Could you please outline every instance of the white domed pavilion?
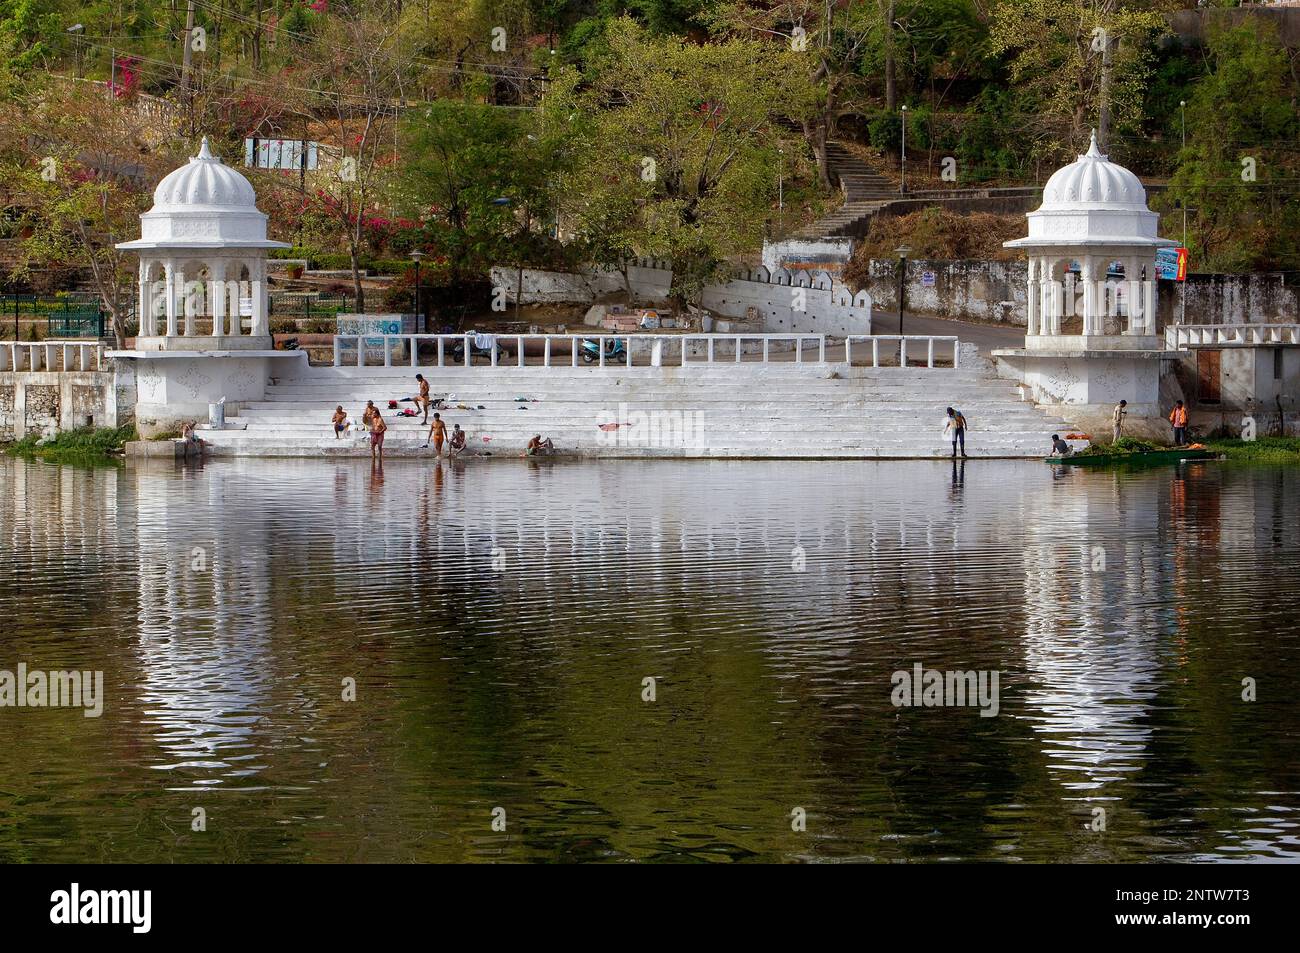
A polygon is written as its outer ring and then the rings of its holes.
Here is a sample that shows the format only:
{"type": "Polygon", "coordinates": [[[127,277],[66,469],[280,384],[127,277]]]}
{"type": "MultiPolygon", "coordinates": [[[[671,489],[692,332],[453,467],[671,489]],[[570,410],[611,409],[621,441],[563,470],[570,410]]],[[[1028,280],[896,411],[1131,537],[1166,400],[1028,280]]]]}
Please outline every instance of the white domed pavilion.
{"type": "Polygon", "coordinates": [[[1037,404],[1062,407],[1057,413],[1098,434],[1109,434],[1111,410],[1119,400],[1125,400],[1132,431],[1161,436],[1160,382],[1165,354],[1156,321],[1156,250],[1178,243],[1158,237],[1158,215],[1147,207],[1145,190],[1137,176],[1100,153],[1094,133],[1087,152],[1054,173],[1045,185],[1041,207],[1027,214],[1029,235],[1003,244],[1028,253],[1025,347],[995,350],[1000,374],[1019,379],[1037,404]],[[1080,330],[1063,333],[1066,319],[1081,318],[1080,330]]]}
{"type": "Polygon", "coordinates": [[[1099,152],[1094,132],[1087,153],[1055,172],[1045,185],[1041,207],[1028,214],[1028,237],[1006,242],[1004,246],[1028,252],[1027,347],[1054,347],[1069,343],[1082,347],[1156,347],[1154,318],[1155,250],[1178,244],[1157,236],[1158,215],[1147,208],[1145,190],[1137,176],[1099,152]],[[1074,313],[1082,317],[1082,335],[1090,341],[1061,341],[1062,319],[1074,313]],[[1124,279],[1108,278],[1112,263],[1118,263],[1124,279]],[[1115,329],[1124,340],[1102,341],[1115,329]],[[1118,327],[1121,315],[1127,319],[1127,328],[1118,327]],[[1077,262],[1077,276],[1070,266],[1077,262]]]}
{"type": "Polygon", "coordinates": [[[268,319],[266,276],[266,250],[290,246],[267,238],[267,216],[256,208],[256,193],[247,178],[211,153],[205,136],[197,156],[162,179],[155,190],[153,207],[141,216],[141,239],[117,245],[120,249],[140,252],[137,350],[254,350],[272,348],[268,319]]]}

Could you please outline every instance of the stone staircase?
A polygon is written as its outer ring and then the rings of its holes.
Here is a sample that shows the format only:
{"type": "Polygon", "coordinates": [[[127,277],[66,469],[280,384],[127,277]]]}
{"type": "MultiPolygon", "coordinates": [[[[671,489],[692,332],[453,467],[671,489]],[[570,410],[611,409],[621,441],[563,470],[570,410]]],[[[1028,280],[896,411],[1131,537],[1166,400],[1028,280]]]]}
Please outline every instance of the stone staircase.
{"type": "Polygon", "coordinates": [[[896,186],[846,149],[841,142],[831,141],[827,143],[827,161],[832,175],[840,184],[845,200],[838,208],[795,233],[791,238],[813,240],[838,237],[860,237],[866,234],[872,216],[879,208],[900,197],[896,186]]]}
{"type": "MultiPolygon", "coordinates": [[[[1071,426],[1019,399],[1009,382],[997,379],[982,360],[957,368],[851,367],[843,363],[721,363],[659,368],[529,367],[422,368],[435,394],[454,393],[441,417],[468,431],[470,453],[517,456],[535,432],[551,438],[560,452],[589,456],[925,458],[951,453],[941,436],[945,406],[956,406],[971,420],[966,451],[973,457],[1035,457],[1047,454],[1051,432],[1067,433],[1071,426]],[[633,425],[603,432],[599,424],[633,425]]],[[[357,432],[335,440],[329,420],[337,403],[357,420],[367,399],[375,400],[388,424],[385,456],[429,456],[433,451],[421,449],[427,430],[416,420],[397,417],[385,404],[415,392],[414,370],[407,368],[306,368],[300,376],[272,381],[264,400],[243,405],[227,422],[236,429],[203,433],[217,455],[284,456],[367,455],[366,435],[357,432]]]]}

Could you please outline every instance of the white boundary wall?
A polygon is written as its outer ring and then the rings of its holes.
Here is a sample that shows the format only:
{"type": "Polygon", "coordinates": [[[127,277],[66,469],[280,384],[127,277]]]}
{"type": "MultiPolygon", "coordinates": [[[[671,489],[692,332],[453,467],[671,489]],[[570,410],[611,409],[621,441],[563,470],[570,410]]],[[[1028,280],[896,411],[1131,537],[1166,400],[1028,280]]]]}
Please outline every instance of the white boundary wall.
{"type": "MultiPolygon", "coordinates": [[[[871,296],[864,290],[855,296],[848,287],[825,272],[810,273],[777,269],[774,273],[762,265],[754,269],[737,269],[726,283],[706,287],[700,301],[706,309],[729,318],[745,319],[750,308],[756,309],[762,330],[773,333],[801,332],[841,336],[871,334],[871,296]]],[[[628,288],[620,271],[593,266],[577,273],[524,269],[522,285],[523,303],[588,303],[603,295],[628,292],[645,303],[666,299],[671,286],[672,272],[669,263],[655,259],[643,259],[628,268],[628,288]]],[[[518,269],[495,265],[490,272],[494,287],[504,289],[506,299],[513,302],[520,282],[518,269]]]]}

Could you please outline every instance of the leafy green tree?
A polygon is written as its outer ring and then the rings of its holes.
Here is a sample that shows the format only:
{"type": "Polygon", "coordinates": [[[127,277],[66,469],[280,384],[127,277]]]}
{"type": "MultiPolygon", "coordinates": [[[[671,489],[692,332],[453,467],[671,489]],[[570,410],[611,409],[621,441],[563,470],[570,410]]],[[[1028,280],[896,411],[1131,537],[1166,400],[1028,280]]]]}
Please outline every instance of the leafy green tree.
{"type": "MultiPolygon", "coordinates": [[[[1210,33],[1207,49],[1210,72],[1194,84],[1187,103],[1187,147],[1179,155],[1178,169],[1159,205],[1167,213],[1189,209],[1189,239],[1193,262],[1198,269],[1235,271],[1256,268],[1296,268],[1300,260],[1291,237],[1300,223],[1300,200],[1294,188],[1300,169],[1292,144],[1300,132],[1300,122],[1291,99],[1292,88],[1287,54],[1268,25],[1256,22],[1210,33]]],[[[1170,232],[1170,216],[1166,213],[1165,230],[1170,232]]]]}
{"type": "Polygon", "coordinates": [[[127,317],[134,302],[137,256],[117,250],[117,243],[139,237],[139,215],[149,207],[153,186],[179,159],[153,146],[149,124],[135,111],[82,87],[57,86],[26,102],[22,142],[5,147],[0,172],[20,226],[15,277],[22,278],[61,266],[78,268],[87,274],[104,308],[119,346],[125,342],[127,317]]]}
{"type": "Polygon", "coordinates": [[[1000,0],[993,9],[990,43],[993,53],[1008,58],[1011,79],[1034,98],[1040,120],[1034,133],[1062,146],[1086,141],[1087,128],[1096,125],[1104,149],[1111,129],[1134,129],[1140,126],[1144,84],[1150,69],[1152,40],[1165,30],[1164,0],[1000,0]]]}
{"type": "Polygon", "coordinates": [[[759,245],[777,183],[778,145],[784,140],[779,117],[802,118],[813,106],[812,88],[795,52],[775,52],[769,45],[742,38],[700,45],[654,36],[628,18],[611,24],[607,37],[610,50],[581,77],[570,71],[559,77],[544,106],[555,122],[578,122],[573,170],[564,189],[565,212],[577,221],[576,231],[614,237],[637,254],[670,258],[674,265],[672,296],[679,302],[691,301],[721,270],[726,258],[759,245]],[[610,212],[627,215],[615,224],[610,212]]]}
{"type": "Polygon", "coordinates": [[[439,101],[411,114],[406,121],[404,140],[408,157],[393,196],[397,205],[421,222],[427,246],[446,258],[453,285],[460,285],[467,276],[480,274],[493,264],[508,263],[519,265],[544,259],[555,247],[547,237],[554,211],[553,193],[560,183],[565,143],[528,112],[484,105],[439,101]]]}

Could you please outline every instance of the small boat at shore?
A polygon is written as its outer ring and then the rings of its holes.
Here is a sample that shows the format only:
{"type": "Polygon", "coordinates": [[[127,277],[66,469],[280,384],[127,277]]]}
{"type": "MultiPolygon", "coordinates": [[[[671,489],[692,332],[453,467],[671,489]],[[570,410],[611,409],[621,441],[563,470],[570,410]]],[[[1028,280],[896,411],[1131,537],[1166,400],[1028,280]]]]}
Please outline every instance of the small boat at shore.
{"type": "Polygon", "coordinates": [[[1084,453],[1067,456],[1049,456],[1044,458],[1045,462],[1056,465],[1087,466],[1132,465],[1155,465],[1173,463],[1189,460],[1201,460],[1218,459],[1219,453],[1206,449],[1178,448],[1152,450],[1110,454],[1100,453],[1084,453]]]}

